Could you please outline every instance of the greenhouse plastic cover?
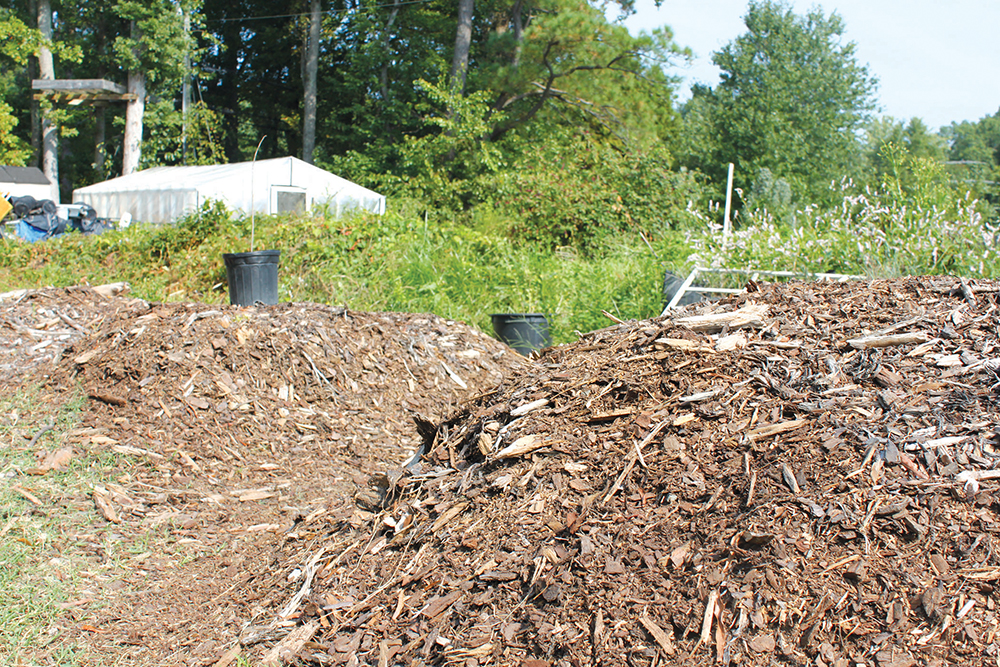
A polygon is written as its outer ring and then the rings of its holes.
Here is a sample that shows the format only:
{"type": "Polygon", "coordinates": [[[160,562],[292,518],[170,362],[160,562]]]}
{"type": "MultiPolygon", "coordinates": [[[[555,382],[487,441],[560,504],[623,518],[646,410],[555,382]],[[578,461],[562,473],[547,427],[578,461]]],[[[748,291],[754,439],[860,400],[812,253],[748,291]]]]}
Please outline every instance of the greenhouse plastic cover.
{"type": "Polygon", "coordinates": [[[186,214],[196,211],[208,200],[218,200],[234,211],[250,214],[251,210],[264,214],[289,212],[296,207],[312,210],[317,207],[326,207],[331,214],[338,216],[350,210],[359,208],[378,214],[385,213],[385,197],[292,156],[234,164],[199,166],[156,167],[74,190],[72,202],[92,205],[101,218],[119,219],[127,214],[135,221],[158,223],[173,222],[186,214]]]}

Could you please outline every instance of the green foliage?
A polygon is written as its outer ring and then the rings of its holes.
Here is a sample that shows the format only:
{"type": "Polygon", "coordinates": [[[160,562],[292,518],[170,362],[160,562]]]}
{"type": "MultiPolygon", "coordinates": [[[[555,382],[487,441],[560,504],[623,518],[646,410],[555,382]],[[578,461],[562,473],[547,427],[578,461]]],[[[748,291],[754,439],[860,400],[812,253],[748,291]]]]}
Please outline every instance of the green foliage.
{"type": "Polygon", "coordinates": [[[465,96],[449,90],[447,83],[434,84],[421,80],[416,85],[425,92],[439,112],[428,115],[424,122],[439,130],[419,137],[408,137],[400,150],[401,175],[388,177],[385,184],[401,194],[422,197],[429,205],[460,210],[470,203],[470,180],[495,172],[502,166],[503,156],[500,150],[486,139],[493,124],[502,115],[494,111],[489,104],[490,92],[484,91],[465,96]]]}
{"type": "Polygon", "coordinates": [[[1000,111],[974,122],[953,123],[950,127],[943,129],[942,133],[950,144],[948,159],[954,163],[949,166],[949,174],[964,187],[970,188],[991,205],[990,218],[995,221],[1000,217],[1000,149],[1000,111]]]}
{"type": "Polygon", "coordinates": [[[881,168],[881,190],[891,196],[895,204],[913,209],[940,209],[953,213],[963,199],[953,187],[951,180],[940,160],[925,155],[915,154],[905,145],[889,142],[884,144],[878,154],[878,163],[881,168]]]}
{"type": "Polygon", "coordinates": [[[179,5],[173,0],[117,0],[111,8],[115,15],[134,24],[136,31],[117,35],[113,41],[113,50],[119,64],[125,70],[143,70],[149,82],[156,83],[162,79],[176,85],[183,73],[184,55],[192,50],[193,43],[189,34],[184,31],[182,16],[178,10],[182,7],[192,14],[201,6],[201,0],[187,0],[179,5]]]}
{"type": "Polygon", "coordinates": [[[501,141],[489,141],[490,128],[503,121],[503,115],[491,108],[487,92],[459,95],[443,84],[419,83],[440,113],[429,115],[425,121],[439,131],[408,139],[399,151],[402,174],[372,174],[377,163],[355,154],[332,165],[335,170],[353,168],[349,173],[360,181],[395,198],[416,198],[441,216],[469,222],[481,207],[504,219],[498,225],[509,238],[554,247],[570,245],[587,252],[607,235],[640,229],[651,235],[677,226],[686,218],[683,212],[690,200],[700,200],[700,183],[694,175],[674,172],[672,158],[660,142],[650,142],[648,148],[624,143],[602,130],[594,131],[561,123],[509,132],[501,141]]]}
{"type": "Polygon", "coordinates": [[[0,56],[19,65],[26,65],[29,56],[35,53],[45,41],[41,34],[36,30],[29,28],[25,23],[15,16],[11,15],[7,9],[0,9],[0,56]]]}
{"type": "Polygon", "coordinates": [[[489,201],[495,209],[508,215],[511,222],[509,231],[513,238],[524,239],[550,247],[573,246],[585,251],[602,244],[605,238],[624,232],[644,231],[653,235],[676,228],[686,220],[684,213],[688,201],[699,198],[697,181],[692,175],[675,173],[671,168],[671,158],[663,148],[625,152],[598,140],[588,133],[565,132],[548,139],[530,143],[507,170],[488,182],[489,201]]]}
{"type": "Polygon", "coordinates": [[[718,183],[724,183],[727,162],[735,163],[737,183],[745,185],[763,168],[788,181],[796,197],[809,201],[824,201],[830,182],[857,170],[858,132],[873,106],[874,79],[856,61],[854,43],[842,43],[843,23],[836,13],[827,16],[817,9],[798,17],[786,4],[763,0],[751,2],[744,20],[747,31],[713,55],[713,62],[722,70],[721,81],[714,89],[696,86],[689,115],[694,134],[710,142],[699,151],[687,151],[691,166],[699,167],[718,183]]]}
{"type": "MultiPolygon", "coordinates": [[[[25,69],[30,56],[35,54],[43,47],[49,48],[55,58],[73,62],[81,60],[80,49],[57,41],[46,40],[39,31],[31,28],[5,8],[0,8],[0,91],[0,164],[24,166],[32,155],[31,147],[24,137],[16,135],[15,131],[20,122],[7,100],[16,92],[18,74],[27,75],[25,69]]],[[[51,114],[50,119],[57,123],[62,119],[51,114]]]]}
{"type": "Polygon", "coordinates": [[[26,65],[29,57],[36,54],[43,46],[49,48],[55,58],[72,62],[79,62],[82,56],[80,48],[57,41],[46,40],[38,30],[29,27],[21,20],[5,8],[0,8],[0,56],[18,65],[26,65]]]}
{"type": "MultiPolygon", "coordinates": [[[[967,276],[990,277],[997,275],[997,229],[985,222],[979,210],[981,203],[969,196],[951,195],[946,207],[925,204],[940,194],[936,187],[904,189],[896,182],[889,182],[884,190],[859,187],[848,179],[839,186],[840,204],[832,207],[807,207],[796,212],[795,228],[780,224],[768,211],[754,210],[728,238],[723,235],[721,226],[699,213],[691,211],[702,223],[689,237],[694,253],[691,260],[706,267],[797,271],[811,273],[829,272],[878,276],[918,275],[947,273],[967,276]]],[[[926,158],[916,158],[917,170],[928,168],[926,158]]]]}
{"type": "Polygon", "coordinates": [[[537,0],[529,3],[516,3],[508,10],[511,19],[498,21],[481,53],[476,54],[477,67],[469,72],[470,85],[476,89],[496,91],[495,107],[506,112],[506,117],[495,125],[491,138],[497,139],[507,132],[534,120],[542,110],[547,109],[578,125],[588,124],[604,128],[622,138],[653,137],[673,112],[669,99],[675,82],[664,75],[659,65],[686,53],[674,43],[669,29],[634,37],[621,25],[608,22],[603,9],[582,0],[537,0]],[[645,104],[657,98],[667,104],[645,104]]]}
{"type": "Polygon", "coordinates": [[[19,122],[12,112],[12,108],[6,102],[0,101],[0,164],[16,166],[25,166],[32,153],[31,147],[23,140],[13,134],[13,129],[19,122]]]}
{"type": "Polygon", "coordinates": [[[188,110],[186,135],[183,130],[184,116],[170,100],[158,100],[146,106],[144,117],[144,133],[148,138],[143,142],[142,168],[176,164],[199,165],[225,164],[227,160],[221,141],[223,136],[220,114],[210,109],[202,102],[194,103],[188,110]]]}
{"type": "Polygon", "coordinates": [[[871,178],[878,182],[883,182],[887,175],[899,176],[898,172],[901,150],[908,159],[925,159],[931,162],[939,163],[944,161],[947,147],[945,139],[939,135],[932,134],[920,118],[913,118],[906,124],[890,117],[883,117],[869,123],[866,129],[866,144],[865,149],[870,167],[871,178]]]}

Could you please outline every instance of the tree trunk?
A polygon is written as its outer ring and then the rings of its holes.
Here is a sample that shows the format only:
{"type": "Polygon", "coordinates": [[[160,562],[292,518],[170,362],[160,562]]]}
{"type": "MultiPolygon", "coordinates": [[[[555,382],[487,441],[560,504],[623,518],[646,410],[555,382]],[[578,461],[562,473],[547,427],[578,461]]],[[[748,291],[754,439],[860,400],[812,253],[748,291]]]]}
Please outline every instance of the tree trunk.
{"type": "MultiPolygon", "coordinates": [[[[182,78],[182,165],[188,165],[188,128],[191,97],[190,75],[191,65],[190,52],[187,46],[185,46],[184,57],[184,68],[182,78]]],[[[181,8],[182,17],[185,36],[190,35],[190,14],[181,8]]]]}
{"type": "MultiPolygon", "coordinates": [[[[30,118],[31,124],[30,133],[30,142],[32,149],[32,154],[28,166],[40,167],[41,143],[41,125],[39,104],[37,100],[32,99],[30,106],[30,118]]],[[[32,55],[28,60],[28,86],[30,87],[32,80],[38,78],[38,64],[36,55],[32,55]]],[[[29,15],[37,17],[37,0],[29,0],[28,7],[29,15]]]]}
{"type": "MultiPolygon", "coordinates": [[[[239,135],[240,105],[240,93],[239,84],[243,75],[241,64],[243,58],[242,49],[243,49],[240,30],[241,22],[228,20],[222,23],[222,41],[229,46],[222,53],[222,66],[223,70],[218,83],[218,91],[228,112],[223,113],[222,120],[225,132],[223,143],[226,159],[229,163],[237,163],[250,158],[243,155],[240,149],[239,135]]],[[[224,17],[229,18],[231,14],[227,13],[224,17]]],[[[233,15],[239,16],[234,10],[233,15]]]]}
{"type": "MultiPolygon", "coordinates": [[[[129,100],[126,107],[122,175],[128,175],[138,170],[141,154],[144,106],[146,91],[146,82],[145,71],[141,70],[128,71],[127,92],[135,97],[129,100]]],[[[133,21],[131,33],[134,39],[138,40],[141,32],[133,21]]]]}
{"type": "MultiPolygon", "coordinates": [[[[50,181],[51,185],[51,193],[50,198],[56,203],[60,203],[59,188],[58,163],[58,129],[56,125],[50,118],[48,112],[43,109],[41,116],[41,158],[43,172],[50,181]]],[[[37,7],[37,28],[46,39],[51,40],[53,35],[52,28],[52,14],[50,0],[38,0],[37,7]]],[[[51,80],[55,78],[52,52],[44,46],[38,51],[39,73],[39,78],[43,80],[51,80]]]]}
{"type": "Polygon", "coordinates": [[[321,19],[321,0],[311,0],[310,7],[310,21],[306,54],[304,85],[303,135],[303,160],[310,164],[314,164],[314,154],[316,139],[317,105],[317,81],[321,19]]]}
{"type": "MultiPolygon", "coordinates": [[[[390,96],[389,83],[389,64],[390,60],[389,51],[389,46],[391,30],[398,15],[400,10],[400,0],[394,0],[393,6],[381,35],[381,41],[383,49],[383,61],[380,70],[380,86],[382,94],[382,102],[385,109],[389,109],[389,100],[390,96]]],[[[388,123],[385,124],[386,131],[388,131],[388,123]]]]}
{"type": "Polygon", "coordinates": [[[458,17],[453,61],[450,75],[453,92],[463,93],[465,85],[471,44],[472,24],[474,9],[474,0],[459,0],[458,11],[458,17]]]}
{"type": "Polygon", "coordinates": [[[129,71],[128,76],[128,93],[135,95],[135,99],[129,100],[126,107],[122,175],[128,175],[138,170],[141,154],[141,149],[146,80],[144,71],[129,71]]]}

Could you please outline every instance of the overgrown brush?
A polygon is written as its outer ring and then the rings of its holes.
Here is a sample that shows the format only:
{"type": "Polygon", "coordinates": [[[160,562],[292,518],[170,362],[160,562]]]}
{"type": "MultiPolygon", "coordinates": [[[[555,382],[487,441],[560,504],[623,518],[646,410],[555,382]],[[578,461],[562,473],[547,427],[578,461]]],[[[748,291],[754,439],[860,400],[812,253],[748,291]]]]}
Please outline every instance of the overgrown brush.
{"type": "Polygon", "coordinates": [[[842,199],[839,206],[825,209],[809,206],[795,212],[792,224],[781,224],[768,210],[758,209],[745,216],[744,221],[726,238],[721,225],[695,209],[688,212],[701,223],[689,233],[693,262],[706,267],[843,273],[882,277],[930,274],[953,274],[971,277],[993,277],[997,275],[997,229],[984,221],[979,202],[968,195],[951,198],[944,206],[909,200],[890,190],[858,186],[847,179],[840,184],[842,199]]]}
{"type": "MultiPolygon", "coordinates": [[[[278,291],[281,301],[310,301],[343,304],[355,309],[434,313],[491,331],[490,314],[500,312],[541,312],[550,316],[555,341],[572,340],[575,331],[586,331],[608,325],[604,309],[623,319],[652,317],[661,310],[662,265],[639,236],[608,237],[588,255],[566,247],[552,251],[545,244],[517,242],[491,226],[495,221],[477,217],[475,226],[425,218],[409,205],[383,216],[359,214],[338,220],[328,215],[257,218],[257,248],[281,250],[278,291]]],[[[0,281],[8,288],[54,286],[129,281],[134,295],[152,301],[196,300],[213,304],[228,301],[222,253],[246,250],[250,221],[213,204],[173,225],[140,225],[94,237],[68,234],[31,245],[6,239],[0,246],[0,281]]],[[[661,259],[682,262],[686,251],[679,234],[664,233],[652,240],[661,259]]]]}

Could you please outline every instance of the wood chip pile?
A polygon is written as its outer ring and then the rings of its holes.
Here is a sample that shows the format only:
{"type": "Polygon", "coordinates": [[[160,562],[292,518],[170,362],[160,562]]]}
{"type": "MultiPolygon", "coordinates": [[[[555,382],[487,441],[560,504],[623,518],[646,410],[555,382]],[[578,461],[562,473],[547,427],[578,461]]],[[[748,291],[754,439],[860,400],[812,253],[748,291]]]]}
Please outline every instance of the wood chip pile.
{"type": "Polygon", "coordinates": [[[45,437],[51,426],[11,436],[12,442],[36,451],[39,461],[100,457],[101,466],[116,467],[116,474],[67,497],[46,493],[47,463],[10,479],[30,492],[31,505],[59,515],[69,508],[93,515],[92,525],[61,535],[48,558],[71,552],[89,567],[86,586],[101,597],[92,604],[67,607],[56,642],[82,642],[117,665],[214,665],[233,644],[250,654],[275,632],[262,630],[286,603],[287,573],[279,546],[298,522],[323,520],[329,506],[350,501],[358,480],[403,460],[422,441],[413,422],[435,424],[483,388],[496,386],[509,371],[527,362],[501,343],[471,327],[428,314],[368,313],[316,304],[285,304],[260,309],[185,303],[153,303],[103,295],[86,287],[0,294],[0,349],[7,353],[0,371],[0,388],[11,393],[40,385],[35,400],[46,405],[81,404],[78,425],[50,443],[45,437]],[[117,544],[152,544],[139,561],[121,561],[111,551],[117,544]]]}
{"type": "Polygon", "coordinates": [[[167,455],[176,468],[191,472],[199,460],[231,463],[264,454],[273,462],[296,470],[298,457],[311,463],[316,449],[359,472],[400,460],[421,442],[413,426],[413,416],[445,416],[467,395],[468,387],[496,384],[507,367],[521,363],[502,344],[470,327],[431,315],[359,312],[315,304],[288,304],[262,309],[213,308],[199,304],[149,304],[137,300],[102,324],[99,332],[70,349],[62,366],[82,383],[91,399],[114,407],[118,425],[112,436],[126,447],[122,453],[143,454],[144,449],[167,455]]]}
{"type": "Polygon", "coordinates": [[[997,283],[943,277],[845,284],[750,285],[748,293],[713,304],[689,307],[677,317],[616,325],[549,351],[537,363],[513,369],[493,391],[480,395],[429,433],[423,457],[411,466],[375,475],[355,506],[334,508],[321,521],[303,523],[285,539],[286,562],[295,566],[281,623],[292,632],[269,653],[275,663],[291,655],[316,664],[417,665],[761,665],[784,664],[825,666],[996,665],[1000,654],[1000,552],[1000,440],[1000,316],[997,283]]]}
{"type": "Polygon", "coordinates": [[[18,383],[33,371],[39,369],[44,373],[58,359],[66,346],[94,330],[114,310],[113,297],[123,291],[124,284],[119,283],[94,288],[84,287],[44,290],[18,290],[0,293],[0,386],[18,383]]]}

